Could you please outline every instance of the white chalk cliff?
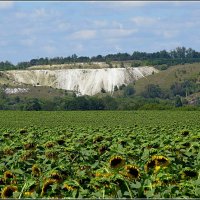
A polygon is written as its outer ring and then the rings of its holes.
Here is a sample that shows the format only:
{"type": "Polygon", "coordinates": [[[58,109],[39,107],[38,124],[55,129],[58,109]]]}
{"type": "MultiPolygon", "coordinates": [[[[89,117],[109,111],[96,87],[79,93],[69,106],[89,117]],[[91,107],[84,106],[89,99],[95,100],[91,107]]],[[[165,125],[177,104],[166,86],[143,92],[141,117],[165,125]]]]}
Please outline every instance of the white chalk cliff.
{"type": "Polygon", "coordinates": [[[135,68],[129,67],[131,68],[114,68],[92,69],[73,69],[51,70],[18,70],[6,71],[5,73],[9,79],[11,79],[16,82],[21,83],[29,84],[39,86],[51,86],[51,87],[74,91],[82,95],[94,95],[100,92],[103,87],[107,92],[112,92],[115,86],[119,86],[123,84],[127,85],[128,84],[134,81],[152,74],[153,72],[157,72],[159,71],[152,67],[139,67],[135,68]]]}

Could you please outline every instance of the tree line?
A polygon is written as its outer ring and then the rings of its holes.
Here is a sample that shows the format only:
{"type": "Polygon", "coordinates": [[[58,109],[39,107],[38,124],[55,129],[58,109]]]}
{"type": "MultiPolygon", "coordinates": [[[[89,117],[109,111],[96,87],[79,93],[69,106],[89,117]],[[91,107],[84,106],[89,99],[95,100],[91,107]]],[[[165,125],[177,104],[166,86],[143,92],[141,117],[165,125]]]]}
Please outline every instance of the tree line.
{"type": "Polygon", "coordinates": [[[31,59],[30,61],[22,62],[20,62],[15,65],[8,61],[3,62],[0,62],[0,70],[24,69],[25,69],[32,66],[43,65],[65,64],[76,63],[83,62],[81,63],[100,62],[106,62],[108,63],[112,61],[142,61],[138,63],[135,64],[142,65],[155,65],[162,70],[166,69],[170,66],[178,64],[200,62],[200,53],[192,49],[193,48],[178,47],[173,50],[169,51],[164,50],[152,53],[143,52],[135,51],[131,54],[127,53],[123,53],[109,54],[104,56],[100,55],[95,56],[91,57],[83,56],[76,56],[78,55],[74,54],[71,56],[66,57],[42,58],[31,59]]]}
{"type": "MultiPolygon", "coordinates": [[[[104,92],[103,90],[101,91],[102,95],[98,96],[76,96],[75,93],[68,95],[68,92],[64,97],[58,96],[51,99],[46,99],[25,97],[25,98],[17,96],[11,96],[6,94],[4,89],[0,86],[0,110],[25,110],[29,111],[33,110],[37,111],[44,110],[50,111],[65,110],[128,110],[153,109],[162,110],[173,109],[177,107],[184,107],[189,105],[186,99],[188,95],[200,92],[200,84],[198,84],[193,80],[186,80],[180,83],[175,82],[171,86],[167,91],[160,88],[160,86],[155,84],[151,84],[147,85],[142,93],[138,95],[135,94],[135,89],[133,84],[127,85],[128,86],[123,85],[118,88],[115,88],[115,92],[120,92],[121,94],[117,96],[111,96],[104,92]]],[[[200,98],[197,98],[194,103],[194,109],[200,109],[200,98]]]]}

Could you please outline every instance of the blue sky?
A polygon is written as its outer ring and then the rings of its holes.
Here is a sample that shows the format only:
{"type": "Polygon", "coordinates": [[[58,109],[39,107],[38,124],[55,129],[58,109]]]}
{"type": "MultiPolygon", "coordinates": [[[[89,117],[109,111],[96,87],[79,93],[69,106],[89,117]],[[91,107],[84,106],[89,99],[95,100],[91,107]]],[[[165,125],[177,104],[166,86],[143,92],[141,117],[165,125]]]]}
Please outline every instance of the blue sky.
{"type": "Polygon", "coordinates": [[[8,60],[15,63],[22,61],[27,61],[33,58],[46,57],[69,56],[75,53],[79,56],[88,56],[105,55],[111,53],[141,51],[152,52],[165,49],[170,50],[180,46],[190,47],[200,52],[200,2],[183,2],[179,1],[175,2],[127,1],[102,1],[98,2],[92,1],[80,1],[72,2],[68,1],[64,2],[63,1],[53,2],[32,1],[28,2],[0,1],[0,61],[8,60]]]}

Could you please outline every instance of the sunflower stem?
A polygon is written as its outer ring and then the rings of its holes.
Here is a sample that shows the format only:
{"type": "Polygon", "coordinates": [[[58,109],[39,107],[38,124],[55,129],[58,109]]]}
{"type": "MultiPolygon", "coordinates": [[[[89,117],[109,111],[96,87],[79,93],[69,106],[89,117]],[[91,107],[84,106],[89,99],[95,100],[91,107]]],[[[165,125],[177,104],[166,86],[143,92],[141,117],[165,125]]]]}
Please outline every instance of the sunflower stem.
{"type": "Polygon", "coordinates": [[[103,188],[103,195],[102,197],[104,200],[105,196],[105,188],[103,188]]]}
{"type": "Polygon", "coordinates": [[[125,182],[126,186],[128,190],[129,194],[132,200],[132,197],[133,199],[131,191],[126,181],[125,182]]]}
{"type": "Polygon", "coordinates": [[[21,197],[25,188],[27,184],[26,181],[24,185],[25,186],[23,186],[18,199],[21,199],[21,197]]]}

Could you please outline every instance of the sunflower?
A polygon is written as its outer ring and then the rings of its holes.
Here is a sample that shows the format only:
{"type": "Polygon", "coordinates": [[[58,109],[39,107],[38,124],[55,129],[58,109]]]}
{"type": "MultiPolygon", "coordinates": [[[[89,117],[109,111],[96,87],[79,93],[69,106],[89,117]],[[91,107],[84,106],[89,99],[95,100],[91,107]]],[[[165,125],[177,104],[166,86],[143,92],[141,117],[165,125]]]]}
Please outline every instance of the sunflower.
{"type": "Polygon", "coordinates": [[[181,174],[181,177],[184,179],[190,178],[194,178],[198,177],[198,172],[197,172],[194,170],[188,168],[188,169],[183,170],[181,174]]]}
{"type": "Polygon", "coordinates": [[[41,172],[41,170],[38,165],[34,164],[32,167],[32,172],[33,176],[38,176],[36,177],[40,176],[41,172]]]}
{"type": "Polygon", "coordinates": [[[147,164],[145,166],[145,171],[147,172],[152,169],[154,169],[154,171],[155,173],[160,170],[161,167],[165,167],[169,165],[169,161],[168,158],[167,158],[163,156],[153,155],[155,156],[152,156],[151,160],[147,162],[147,164]]]}
{"type": "Polygon", "coordinates": [[[183,130],[181,133],[182,136],[188,136],[189,135],[189,131],[187,130],[183,130]]]}
{"type": "Polygon", "coordinates": [[[99,146],[98,153],[101,155],[107,151],[108,149],[108,147],[104,145],[100,147],[99,146]]]}
{"type": "Polygon", "coordinates": [[[24,196],[29,197],[31,197],[33,193],[39,189],[39,185],[38,184],[34,184],[30,186],[28,190],[29,191],[24,192],[24,196]]]}
{"type": "Polygon", "coordinates": [[[4,154],[7,155],[13,155],[14,153],[13,149],[8,147],[6,147],[3,151],[4,154]]]}
{"type": "Polygon", "coordinates": [[[155,168],[156,166],[156,161],[154,160],[150,160],[150,162],[149,160],[145,166],[145,171],[148,172],[150,170],[155,168]]]}
{"type": "Polygon", "coordinates": [[[5,182],[4,178],[0,178],[0,185],[4,185],[5,183],[5,182]]]}
{"type": "Polygon", "coordinates": [[[48,141],[45,145],[46,148],[51,148],[55,146],[55,143],[52,141],[48,141]]]}
{"type": "Polygon", "coordinates": [[[1,198],[10,198],[14,195],[12,194],[17,191],[17,187],[15,186],[10,185],[5,187],[2,189],[1,196],[1,198]]]}
{"type": "Polygon", "coordinates": [[[5,171],[4,174],[4,179],[7,180],[7,179],[11,179],[15,178],[14,174],[10,171],[5,171]]]}
{"type": "Polygon", "coordinates": [[[115,156],[111,158],[109,162],[110,163],[110,167],[113,168],[117,168],[121,167],[125,164],[125,160],[120,156],[115,156]]]}
{"type": "Polygon", "coordinates": [[[27,150],[34,149],[36,146],[36,144],[32,141],[29,142],[24,144],[24,149],[27,150]]]}
{"type": "Polygon", "coordinates": [[[47,190],[51,188],[51,185],[55,184],[57,181],[53,179],[47,179],[43,185],[42,190],[41,196],[42,195],[43,196],[47,191],[47,190]]]}
{"type": "Polygon", "coordinates": [[[99,143],[99,142],[103,141],[104,138],[102,138],[104,137],[100,135],[95,137],[94,136],[93,141],[94,145],[95,143],[99,143]]]}
{"type": "Polygon", "coordinates": [[[45,152],[45,156],[49,159],[56,159],[57,157],[57,152],[53,151],[49,151],[51,150],[45,152]]]}
{"type": "Polygon", "coordinates": [[[152,159],[155,160],[156,160],[156,164],[157,166],[161,166],[165,167],[169,165],[169,159],[163,156],[153,156],[152,159]]]}
{"type": "Polygon", "coordinates": [[[135,179],[139,178],[140,175],[139,170],[136,166],[132,165],[127,165],[125,166],[126,174],[129,178],[134,178],[135,179]]]}
{"type": "Polygon", "coordinates": [[[60,145],[64,145],[65,144],[65,140],[61,138],[57,140],[57,143],[60,145]]]}
{"type": "Polygon", "coordinates": [[[36,157],[35,151],[31,150],[27,150],[21,155],[20,159],[23,161],[27,160],[31,158],[33,158],[33,160],[35,156],[36,157]]]}
{"type": "Polygon", "coordinates": [[[61,173],[60,173],[57,171],[53,171],[50,175],[51,179],[53,179],[57,181],[57,182],[61,182],[62,181],[62,177],[61,173]]]}

